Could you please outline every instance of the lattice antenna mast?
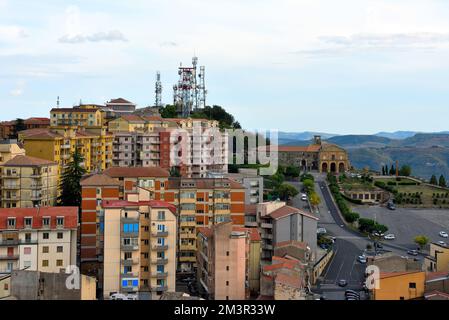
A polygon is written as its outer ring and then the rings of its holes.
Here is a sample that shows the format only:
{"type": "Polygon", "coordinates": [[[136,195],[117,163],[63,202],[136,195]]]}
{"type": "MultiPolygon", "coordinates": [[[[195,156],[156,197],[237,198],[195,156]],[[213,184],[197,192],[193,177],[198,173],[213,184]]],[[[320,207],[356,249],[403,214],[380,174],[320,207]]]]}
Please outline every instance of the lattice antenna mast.
{"type": "Polygon", "coordinates": [[[203,66],[200,67],[200,72],[198,76],[199,78],[199,83],[198,87],[199,95],[199,108],[200,108],[204,109],[206,106],[206,98],[207,92],[205,84],[205,67],[203,66]]]}
{"type": "Polygon", "coordinates": [[[192,90],[193,88],[191,95],[192,93],[192,103],[193,101],[195,111],[198,110],[199,106],[199,94],[197,80],[197,71],[198,59],[195,55],[192,59],[192,64],[193,68],[192,73],[192,90]]]}
{"type": "Polygon", "coordinates": [[[162,107],[162,90],[161,75],[159,71],[157,71],[156,76],[155,95],[155,106],[158,107],[162,107]]]}

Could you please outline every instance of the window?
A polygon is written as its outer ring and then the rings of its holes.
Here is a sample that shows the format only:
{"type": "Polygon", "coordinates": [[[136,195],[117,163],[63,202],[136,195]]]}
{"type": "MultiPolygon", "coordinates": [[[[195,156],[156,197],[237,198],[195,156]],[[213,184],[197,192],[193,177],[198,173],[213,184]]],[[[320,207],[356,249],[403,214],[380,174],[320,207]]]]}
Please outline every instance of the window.
{"type": "Polygon", "coordinates": [[[229,266],[226,266],[226,271],[229,271],[229,266]]]}
{"type": "Polygon", "coordinates": [[[25,247],[24,250],[24,255],[30,255],[31,253],[31,247],[25,247]]]}
{"type": "Polygon", "coordinates": [[[124,266],[124,273],[126,274],[127,273],[131,273],[132,271],[132,266],[124,266]]]}
{"type": "Polygon", "coordinates": [[[32,226],[32,218],[25,218],[24,220],[25,228],[31,228],[32,226]]]}
{"type": "Polygon", "coordinates": [[[416,283],[409,283],[409,288],[412,289],[416,289],[416,283]]]}
{"type": "Polygon", "coordinates": [[[164,273],[165,267],[164,269],[164,265],[158,265],[157,268],[157,273],[164,273]]]}
{"type": "Polygon", "coordinates": [[[42,249],[42,253],[49,253],[49,247],[47,246],[43,246],[42,249]]]}
{"type": "Polygon", "coordinates": [[[132,259],[132,253],[130,252],[125,252],[124,254],[124,258],[125,260],[132,259]]]}
{"type": "Polygon", "coordinates": [[[229,256],[229,251],[227,251],[226,254],[226,256],[229,256]]]}
{"type": "Polygon", "coordinates": [[[50,218],[48,217],[44,217],[42,221],[44,227],[49,227],[50,225],[50,218]]]}
{"type": "Polygon", "coordinates": [[[165,220],[165,211],[158,211],[158,220],[165,220]]]}
{"type": "Polygon", "coordinates": [[[56,261],[56,266],[58,267],[62,267],[63,265],[63,260],[59,259],[57,260],[56,261]]]}
{"type": "Polygon", "coordinates": [[[42,260],[42,267],[48,267],[49,265],[49,261],[47,260],[42,260]]]}
{"type": "Polygon", "coordinates": [[[57,225],[58,226],[60,227],[64,225],[64,218],[62,217],[57,217],[56,221],[57,225]]]}
{"type": "Polygon", "coordinates": [[[8,228],[15,228],[16,222],[15,218],[8,218],[8,228]]]}
{"type": "Polygon", "coordinates": [[[57,239],[63,239],[63,233],[62,232],[58,232],[57,235],[57,239]]]}
{"type": "Polygon", "coordinates": [[[44,234],[43,232],[43,239],[44,239],[48,240],[49,238],[49,233],[45,232],[44,234]]]}
{"type": "Polygon", "coordinates": [[[57,253],[62,253],[63,251],[63,246],[57,246],[57,253]]]}
{"type": "Polygon", "coordinates": [[[229,286],[229,281],[226,281],[226,286],[229,286]]]}

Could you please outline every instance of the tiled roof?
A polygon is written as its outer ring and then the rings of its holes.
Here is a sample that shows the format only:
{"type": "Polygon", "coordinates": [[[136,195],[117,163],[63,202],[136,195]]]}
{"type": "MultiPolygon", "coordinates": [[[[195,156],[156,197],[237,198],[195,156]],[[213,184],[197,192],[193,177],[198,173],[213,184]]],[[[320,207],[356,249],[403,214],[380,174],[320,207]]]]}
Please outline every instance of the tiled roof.
{"type": "Polygon", "coordinates": [[[259,233],[258,228],[246,228],[237,226],[233,226],[233,231],[242,232],[244,232],[248,234],[251,241],[261,241],[261,237],[259,233]]]}
{"type": "Polygon", "coordinates": [[[270,213],[269,216],[274,219],[278,219],[284,217],[294,214],[298,213],[304,216],[306,216],[312,219],[319,220],[317,217],[300,209],[289,206],[286,205],[270,213]]]}
{"type": "Polygon", "coordinates": [[[0,230],[5,230],[7,227],[7,219],[16,217],[16,229],[24,229],[24,217],[33,217],[32,228],[42,228],[42,217],[51,217],[50,225],[52,229],[56,228],[56,217],[60,216],[64,218],[64,227],[68,229],[78,228],[78,207],[42,207],[38,208],[10,208],[6,209],[4,208],[0,209],[0,230]]]}
{"type": "Polygon", "coordinates": [[[102,172],[113,178],[118,178],[123,177],[127,178],[150,177],[156,177],[154,178],[163,177],[169,177],[170,173],[166,170],[159,167],[112,167],[102,172]]]}
{"type": "Polygon", "coordinates": [[[208,238],[212,237],[213,233],[213,229],[211,228],[205,227],[201,227],[199,228],[198,229],[198,233],[200,233],[207,238],[208,238]]]}
{"type": "Polygon", "coordinates": [[[294,288],[301,289],[302,287],[302,282],[300,278],[296,276],[290,276],[282,273],[278,273],[276,276],[275,281],[277,283],[279,283],[287,285],[294,288]]]}
{"type": "Polygon", "coordinates": [[[2,165],[7,167],[9,166],[11,167],[15,166],[19,167],[24,166],[24,167],[29,166],[34,166],[53,165],[57,165],[57,163],[48,160],[27,156],[22,155],[18,155],[13,158],[2,165]]]}
{"type": "MultiPolygon", "coordinates": [[[[65,112],[63,113],[71,112],[75,112],[90,113],[94,113],[98,111],[98,109],[96,108],[83,108],[75,107],[73,108],[54,108],[49,111],[52,112],[60,113],[65,112]]],[[[94,106],[93,104],[92,106],[94,106]]]]}
{"type": "Polygon", "coordinates": [[[32,118],[27,119],[23,122],[27,125],[39,124],[40,125],[49,125],[50,123],[50,119],[48,118],[44,118],[34,117],[32,118]]]}
{"type": "Polygon", "coordinates": [[[116,98],[118,99],[113,99],[108,102],[108,104],[131,104],[133,103],[125,99],[121,98],[116,98]]]}
{"type": "Polygon", "coordinates": [[[292,270],[296,267],[300,267],[300,264],[296,261],[279,257],[273,255],[272,260],[272,264],[270,265],[263,266],[263,270],[264,272],[282,269],[288,269],[292,270]]]}
{"type": "Polygon", "coordinates": [[[321,147],[321,145],[310,145],[308,146],[278,146],[278,152],[316,152],[320,151],[321,147]]]}
{"type": "Polygon", "coordinates": [[[30,129],[19,132],[27,138],[63,138],[63,135],[59,134],[60,133],[52,132],[50,129],[46,128],[38,128],[34,129],[30,129]]]}
{"type": "Polygon", "coordinates": [[[125,115],[121,116],[121,119],[125,120],[129,122],[133,122],[144,123],[145,121],[140,116],[129,114],[131,115],[125,115]]]}
{"type": "Polygon", "coordinates": [[[447,300],[449,300],[449,294],[447,293],[436,290],[424,294],[426,300],[427,299],[432,298],[437,296],[443,298],[447,300]]]}
{"type": "Polygon", "coordinates": [[[431,281],[439,279],[445,279],[449,278],[449,272],[447,271],[443,271],[441,272],[437,272],[427,273],[426,276],[426,281],[431,281]]]}
{"type": "Polygon", "coordinates": [[[167,202],[163,201],[153,200],[145,201],[133,202],[125,200],[106,200],[108,201],[103,201],[102,206],[105,208],[116,208],[131,207],[148,206],[152,208],[164,208],[169,209],[172,213],[176,214],[176,206],[167,202]]]}
{"type": "Polygon", "coordinates": [[[114,179],[107,175],[103,174],[96,174],[85,177],[82,181],[81,179],[81,186],[120,186],[120,182],[118,180],[114,179]]]}
{"type": "Polygon", "coordinates": [[[277,243],[275,246],[277,248],[289,246],[291,246],[305,250],[307,249],[307,245],[308,246],[306,242],[297,241],[291,240],[293,241],[286,241],[277,243]]]}
{"type": "Polygon", "coordinates": [[[170,178],[168,182],[169,188],[174,189],[180,188],[183,189],[190,189],[194,188],[199,189],[209,189],[220,188],[227,189],[225,188],[236,189],[245,189],[241,184],[231,179],[225,178],[170,178]],[[182,186],[182,183],[186,183],[191,182],[195,184],[195,187],[186,186],[182,186]],[[225,183],[229,184],[229,187],[224,186],[220,186],[221,183],[225,183]]]}

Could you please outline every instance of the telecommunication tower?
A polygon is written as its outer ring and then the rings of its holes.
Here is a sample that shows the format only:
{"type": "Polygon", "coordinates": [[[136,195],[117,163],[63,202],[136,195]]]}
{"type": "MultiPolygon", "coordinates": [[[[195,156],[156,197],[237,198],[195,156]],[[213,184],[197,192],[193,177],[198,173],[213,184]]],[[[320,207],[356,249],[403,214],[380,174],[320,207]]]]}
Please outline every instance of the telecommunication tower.
{"type": "Polygon", "coordinates": [[[204,77],[205,71],[205,66],[200,67],[200,73],[197,72],[198,60],[197,56],[192,58],[192,67],[183,67],[181,64],[178,70],[179,79],[177,84],[173,85],[174,99],[174,104],[177,108],[177,112],[183,117],[188,117],[193,110],[197,110],[205,107],[206,96],[207,92],[205,88],[205,81],[204,77]]]}
{"type": "Polygon", "coordinates": [[[159,71],[156,73],[156,77],[155,94],[155,106],[158,107],[162,107],[162,90],[161,75],[159,71]]]}

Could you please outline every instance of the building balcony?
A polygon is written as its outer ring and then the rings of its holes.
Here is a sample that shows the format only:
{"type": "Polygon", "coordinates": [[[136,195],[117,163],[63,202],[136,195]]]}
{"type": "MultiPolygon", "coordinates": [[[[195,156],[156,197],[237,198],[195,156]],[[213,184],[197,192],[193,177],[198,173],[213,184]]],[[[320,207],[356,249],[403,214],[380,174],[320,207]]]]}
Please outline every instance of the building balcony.
{"type": "Polygon", "coordinates": [[[151,291],[156,292],[164,292],[168,290],[168,287],[166,286],[156,286],[158,287],[153,287],[151,290],[151,291]]]}
{"type": "Polygon", "coordinates": [[[4,195],[3,198],[3,200],[12,201],[17,201],[19,200],[19,196],[8,195],[4,195]]]}
{"type": "Polygon", "coordinates": [[[137,272],[131,272],[123,273],[122,271],[121,276],[121,278],[137,278],[139,277],[139,273],[137,272]]]}
{"type": "Polygon", "coordinates": [[[59,147],[62,149],[70,149],[71,147],[71,145],[69,144],[63,144],[59,147]]]}
{"type": "Polygon", "coordinates": [[[130,259],[122,259],[121,261],[122,265],[126,266],[130,266],[139,264],[140,260],[139,258],[132,258],[130,259]]]}
{"type": "Polygon", "coordinates": [[[154,245],[153,244],[152,249],[159,252],[168,250],[168,245],[154,245]]]}
{"type": "Polygon", "coordinates": [[[197,237],[195,233],[187,232],[183,233],[180,233],[180,238],[183,239],[196,239],[197,237]]]}
{"type": "Polygon", "coordinates": [[[269,223],[261,223],[261,228],[270,229],[272,229],[273,228],[273,224],[269,223]]]}
{"type": "Polygon", "coordinates": [[[69,160],[71,156],[70,154],[62,154],[61,157],[63,160],[69,160]]]}
{"type": "Polygon", "coordinates": [[[159,231],[155,232],[152,232],[152,236],[155,237],[168,237],[168,231],[159,231]]]}
{"type": "Polygon", "coordinates": [[[3,184],[2,189],[7,190],[19,190],[20,188],[20,186],[18,185],[4,185],[3,184]]]}
{"type": "Polygon", "coordinates": [[[194,256],[179,256],[179,261],[182,262],[188,262],[195,263],[196,261],[196,257],[194,256]]]}
{"type": "Polygon", "coordinates": [[[262,233],[261,236],[261,238],[266,239],[273,239],[273,235],[272,234],[262,233]]]}
{"type": "Polygon", "coordinates": [[[19,255],[0,255],[0,261],[6,261],[19,260],[19,255]]]}
{"type": "Polygon", "coordinates": [[[37,200],[42,200],[43,196],[40,194],[34,194],[36,195],[31,195],[30,199],[32,200],[39,201],[37,200]]]}
{"type": "Polygon", "coordinates": [[[180,246],[180,250],[183,251],[196,251],[196,245],[192,244],[194,245],[185,245],[181,244],[180,246]]]}
{"type": "Polygon", "coordinates": [[[0,240],[0,246],[15,246],[19,245],[20,242],[19,239],[13,239],[11,240],[0,240]]]}
{"type": "Polygon", "coordinates": [[[29,187],[32,187],[30,188],[34,190],[41,189],[42,189],[43,185],[41,184],[33,184],[29,187]]]}
{"type": "Polygon", "coordinates": [[[128,245],[122,244],[121,247],[122,250],[125,251],[138,251],[139,249],[139,245],[130,245],[132,244],[128,245]]]}
{"type": "Polygon", "coordinates": [[[19,179],[20,177],[20,175],[16,173],[17,174],[11,174],[13,173],[7,174],[9,173],[3,173],[2,176],[3,179],[19,179]]]}
{"type": "Polygon", "coordinates": [[[181,221],[180,224],[181,227],[196,227],[196,221],[181,221]]]}
{"type": "Polygon", "coordinates": [[[168,264],[168,259],[157,259],[155,260],[151,260],[151,264],[158,265],[164,265],[168,264]]]}
{"type": "Polygon", "coordinates": [[[140,217],[136,216],[138,217],[121,217],[121,222],[124,223],[139,223],[139,219],[140,217]]]}
{"type": "Polygon", "coordinates": [[[162,279],[164,279],[168,277],[168,273],[166,272],[156,272],[158,273],[151,274],[151,278],[162,279]]]}
{"type": "Polygon", "coordinates": [[[134,232],[129,232],[121,231],[121,237],[124,238],[138,238],[139,234],[139,232],[138,231],[134,232]]]}
{"type": "Polygon", "coordinates": [[[258,227],[258,223],[254,221],[246,221],[245,223],[245,227],[258,227]]]}

